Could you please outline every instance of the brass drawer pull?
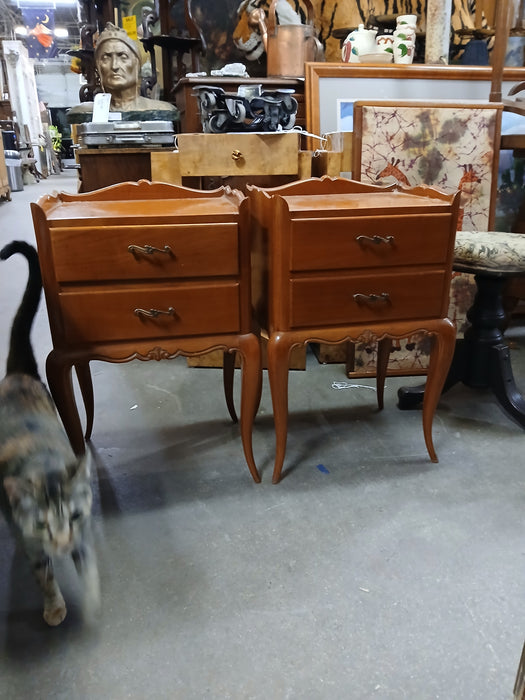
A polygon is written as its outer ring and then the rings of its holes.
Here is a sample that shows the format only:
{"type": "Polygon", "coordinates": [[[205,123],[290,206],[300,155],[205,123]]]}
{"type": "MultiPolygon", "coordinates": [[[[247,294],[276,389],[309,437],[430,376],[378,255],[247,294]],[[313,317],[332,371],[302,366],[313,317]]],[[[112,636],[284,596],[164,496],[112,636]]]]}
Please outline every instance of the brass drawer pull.
{"type": "Polygon", "coordinates": [[[385,303],[390,301],[390,297],[389,293],[384,292],[379,295],[377,294],[369,294],[369,295],[358,293],[354,294],[353,298],[356,303],[385,303]]]}
{"type": "Polygon", "coordinates": [[[166,245],[161,249],[148,244],[141,246],[132,244],[128,246],[128,251],[133,254],[139,253],[145,255],[152,255],[156,253],[166,254],[172,256],[172,251],[170,246],[166,245]]]}
{"type": "Polygon", "coordinates": [[[136,316],[142,316],[150,318],[156,318],[161,315],[165,315],[174,316],[176,315],[174,307],[170,307],[166,310],[150,309],[149,310],[137,308],[133,311],[136,316]]]}
{"type": "Polygon", "coordinates": [[[393,244],[395,241],[395,237],[390,235],[385,237],[377,235],[372,236],[372,237],[364,235],[360,235],[356,237],[356,241],[360,243],[365,242],[372,243],[377,245],[382,244],[393,244]]]}
{"type": "Polygon", "coordinates": [[[236,149],[234,149],[231,154],[232,159],[235,161],[241,160],[243,157],[243,156],[242,152],[236,149]]]}

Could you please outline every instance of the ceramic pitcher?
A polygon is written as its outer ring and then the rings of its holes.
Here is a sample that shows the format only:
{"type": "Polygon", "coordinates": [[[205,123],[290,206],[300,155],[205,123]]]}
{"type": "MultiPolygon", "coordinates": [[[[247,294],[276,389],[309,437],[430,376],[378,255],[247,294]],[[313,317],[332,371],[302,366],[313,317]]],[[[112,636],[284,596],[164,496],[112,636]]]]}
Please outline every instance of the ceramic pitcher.
{"type": "Polygon", "coordinates": [[[359,55],[375,53],[377,51],[376,44],[376,39],[377,29],[365,29],[363,24],[359,24],[358,28],[349,33],[344,42],[342,48],[342,61],[349,62],[359,63],[359,55]]]}

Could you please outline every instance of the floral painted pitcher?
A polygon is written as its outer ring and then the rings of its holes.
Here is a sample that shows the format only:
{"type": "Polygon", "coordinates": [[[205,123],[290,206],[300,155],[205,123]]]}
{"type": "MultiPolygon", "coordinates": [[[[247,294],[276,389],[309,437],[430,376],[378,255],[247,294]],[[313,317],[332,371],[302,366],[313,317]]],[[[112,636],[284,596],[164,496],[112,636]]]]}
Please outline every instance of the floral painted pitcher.
{"type": "Polygon", "coordinates": [[[376,39],[377,29],[365,29],[363,24],[359,24],[358,28],[349,33],[344,42],[342,48],[342,59],[344,62],[359,63],[359,55],[375,53],[377,51],[376,44],[376,39]]]}

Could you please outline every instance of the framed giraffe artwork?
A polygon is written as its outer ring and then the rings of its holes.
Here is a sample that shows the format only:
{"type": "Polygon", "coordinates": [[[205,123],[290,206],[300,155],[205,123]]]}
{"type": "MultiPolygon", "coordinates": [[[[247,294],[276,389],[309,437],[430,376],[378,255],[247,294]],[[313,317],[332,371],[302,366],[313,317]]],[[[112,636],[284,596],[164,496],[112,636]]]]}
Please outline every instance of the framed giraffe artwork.
{"type": "MultiPolygon", "coordinates": [[[[477,231],[491,231],[494,227],[502,111],[502,104],[484,102],[422,101],[358,101],[353,104],[353,153],[352,178],[365,182],[382,185],[398,184],[409,187],[425,184],[446,192],[461,191],[461,207],[458,229],[477,231]]],[[[389,374],[424,374],[428,366],[429,351],[427,337],[406,338],[393,348],[389,368],[389,374]]],[[[449,316],[456,324],[459,338],[467,325],[466,313],[472,302],[475,289],[474,280],[470,275],[454,272],[450,297],[449,316]]],[[[357,376],[375,373],[375,348],[355,346],[353,364],[348,370],[357,376]]],[[[424,245],[424,231],[421,231],[421,245],[424,245]]]]}
{"type": "MultiPolygon", "coordinates": [[[[341,113],[340,104],[367,100],[406,100],[410,99],[434,101],[443,100],[470,101],[477,102],[488,101],[491,89],[492,69],[488,66],[440,65],[415,64],[409,65],[364,65],[345,63],[326,63],[312,62],[305,65],[305,101],[307,130],[318,136],[337,131],[341,113]]],[[[506,98],[511,88],[520,82],[525,82],[525,67],[504,67],[502,85],[502,97],[506,98]]],[[[311,148],[318,148],[318,142],[312,139],[311,148]]]]}

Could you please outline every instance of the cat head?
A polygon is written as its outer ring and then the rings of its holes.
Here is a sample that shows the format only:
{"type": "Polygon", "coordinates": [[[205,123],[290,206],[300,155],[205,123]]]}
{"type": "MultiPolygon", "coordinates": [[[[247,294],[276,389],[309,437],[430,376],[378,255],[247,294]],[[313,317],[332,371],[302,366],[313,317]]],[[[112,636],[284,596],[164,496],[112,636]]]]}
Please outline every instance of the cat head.
{"type": "Polygon", "coordinates": [[[37,541],[49,556],[70,553],[81,540],[84,523],[89,519],[92,505],[92,493],[89,476],[89,459],[87,455],[68,464],[58,463],[56,454],[40,453],[26,463],[24,469],[24,476],[5,476],[4,487],[9,500],[13,519],[24,539],[37,541]]]}

